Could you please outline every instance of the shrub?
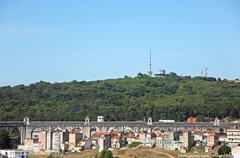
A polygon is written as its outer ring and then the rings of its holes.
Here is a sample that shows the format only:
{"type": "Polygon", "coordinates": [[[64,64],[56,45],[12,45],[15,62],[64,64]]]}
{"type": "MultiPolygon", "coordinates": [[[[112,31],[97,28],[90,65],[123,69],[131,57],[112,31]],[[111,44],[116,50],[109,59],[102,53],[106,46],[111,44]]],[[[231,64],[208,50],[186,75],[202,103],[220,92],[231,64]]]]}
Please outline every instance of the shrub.
{"type": "Polygon", "coordinates": [[[231,153],[231,148],[227,146],[225,144],[218,149],[218,154],[221,155],[227,155],[231,153]]]}
{"type": "Polygon", "coordinates": [[[129,148],[136,147],[140,145],[141,144],[143,143],[139,142],[132,142],[129,146],[129,148]]]}

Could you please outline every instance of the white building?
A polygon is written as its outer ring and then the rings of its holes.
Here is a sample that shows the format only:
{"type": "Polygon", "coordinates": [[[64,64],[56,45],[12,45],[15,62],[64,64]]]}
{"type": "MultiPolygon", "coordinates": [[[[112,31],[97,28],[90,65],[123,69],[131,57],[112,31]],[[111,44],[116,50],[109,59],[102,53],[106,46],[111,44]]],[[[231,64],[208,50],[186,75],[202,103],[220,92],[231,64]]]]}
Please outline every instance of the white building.
{"type": "Polygon", "coordinates": [[[156,147],[163,148],[163,137],[162,136],[158,136],[157,138],[156,136],[156,147]]]}
{"type": "Polygon", "coordinates": [[[52,133],[52,150],[60,150],[61,144],[61,133],[63,132],[55,131],[52,133]]]}
{"type": "Polygon", "coordinates": [[[3,156],[9,158],[28,158],[28,152],[24,151],[12,150],[0,150],[0,157],[3,156]]]}
{"type": "Polygon", "coordinates": [[[198,141],[202,142],[203,140],[203,133],[194,133],[194,141],[198,141]]]}
{"type": "Polygon", "coordinates": [[[104,117],[102,116],[98,116],[97,118],[97,122],[104,122],[104,117]]]}
{"type": "Polygon", "coordinates": [[[219,137],[219,141],[222,142],[228,142],[228,140],[227,135],[223,135],[219,137]]]}
{"type": "Polygon", "coordinates": [[[98,138],[99,151],[101,151],[105,149],[111,148],[111,136],[109,135],[102,135],[102,136],[98,138]]]}
{"type": "Polygon", "coordinates": [[[52,132],[50,131],[45,132],[47,133],[46,136],[46,142],[47,140],[46,146],[46,150],[51,150],[52,148],[52,132]]]}
{"type": "Polygon", "coordinates": [[[227,143],[236,144],[236,145],[240,144],[240,129],[228,129],[227,132],[227,143]]]}

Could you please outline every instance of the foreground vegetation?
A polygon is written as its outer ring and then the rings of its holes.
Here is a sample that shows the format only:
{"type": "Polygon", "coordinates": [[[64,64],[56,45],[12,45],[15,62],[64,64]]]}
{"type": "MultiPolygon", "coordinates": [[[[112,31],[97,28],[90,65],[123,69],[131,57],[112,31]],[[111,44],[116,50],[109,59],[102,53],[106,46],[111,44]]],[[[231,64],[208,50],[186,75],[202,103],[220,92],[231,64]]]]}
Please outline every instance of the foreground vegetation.
{"type": "Polygon", "coordinates": [[[74,81],[66,83],[50,83],[42,81],[28,86],[20,85],[13,87],[8,86],[0,88],[0,120],[22,120],[26,115],[32,120],[83,120],[88,115],[91,120],[95,120],[98,115],[103,115],[105,119],[114,121],[119,120],[142,120],[150,116],[156,121],[160,119],[174,119],[177,121],[184,121],[191,116],[197,116],[200,122],[205,117],[217,117],[221,118],[230,117],[234,119],[238,118],[240,113],[240,84],[210,77],[209,78],[195,77],[178,77],[175,73],[171,73],[166,79],[151,78],[139,73],[135,78],[126,77],[118,79],[111,79],[100,81],[93,81],[89,82],[83,81],[80,82],[74,81]]]}
{"type": "Polygon", "coordinates": [[[9,133],[4,130],[1,129],[0,132],[0,149],[7,149],[11,148],[11,139],[9,135],[9,133]]]}
{"type": "Polygon", "coordinates": [[[101,151],[101,152],[99,156],[97,155],[96,154],[95,158],[113,158],[113,156],[112,151],[108,150],[105,150],[101,151]]]}
{"type": "Polygon", "coordinates": [[[20,143],[20,135],[17,129],[12,130],[11,132],[7,132],[6,130],[2,129],[0,129],[0,149],[16,149],[18,144],[20,143]]]}

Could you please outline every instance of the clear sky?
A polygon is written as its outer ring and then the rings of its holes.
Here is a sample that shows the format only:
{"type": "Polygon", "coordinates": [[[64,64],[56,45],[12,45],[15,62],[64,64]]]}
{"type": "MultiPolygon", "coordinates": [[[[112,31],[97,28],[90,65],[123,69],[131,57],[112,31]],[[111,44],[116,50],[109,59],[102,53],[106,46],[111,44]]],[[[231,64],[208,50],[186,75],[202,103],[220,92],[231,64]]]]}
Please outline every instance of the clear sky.
{"type": "Polygon", "coordinates": [[[148,67],[149,49],[152,49],[153,70],[155,74],[160,69],[165,69],[169,72],[175,72],[184,75],[200,75],[201,69],[208,67],[210,76],[214,76],[231,79],[240,78],[240,0],[234,0],[115,0],[41,0],[37,1],[33,0],[0,0],[0,86],[23,84],[33,83],[42,80],[50,82],[57,82],[77,80],[92,80],[123,77],[124,75],[135,76],[138,72],[147,73],[148,67]]]}

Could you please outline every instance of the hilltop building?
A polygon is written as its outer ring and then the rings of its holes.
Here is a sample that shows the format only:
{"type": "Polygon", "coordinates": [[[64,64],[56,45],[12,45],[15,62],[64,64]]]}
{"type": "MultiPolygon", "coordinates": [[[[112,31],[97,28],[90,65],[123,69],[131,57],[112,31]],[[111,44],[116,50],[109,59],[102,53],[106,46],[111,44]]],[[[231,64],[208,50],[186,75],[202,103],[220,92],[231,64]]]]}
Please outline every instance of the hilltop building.
{"type": "Polygon", "coordinates": [[[167,76],[166,72],[167,71],[163,69],[158,71],[160,72],[156,74],[155,73],[155,77],[160,78],[165,78],[167,76]]]}

